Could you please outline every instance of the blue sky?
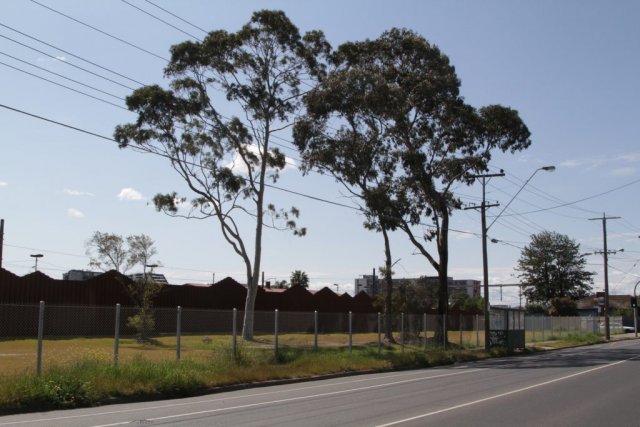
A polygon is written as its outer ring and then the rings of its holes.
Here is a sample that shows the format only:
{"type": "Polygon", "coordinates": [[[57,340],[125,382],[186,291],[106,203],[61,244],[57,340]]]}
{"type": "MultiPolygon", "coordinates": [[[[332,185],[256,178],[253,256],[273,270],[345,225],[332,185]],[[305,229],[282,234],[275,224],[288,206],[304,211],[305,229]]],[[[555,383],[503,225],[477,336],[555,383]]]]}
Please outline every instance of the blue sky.
{"type": "MultiPolygon", "coordinates": [[[[325,1],[153,1],[204,30],[238,30],[258,8],[282,9],[302,31],[321,29],[334,46],[346,41],[374,38],[391,27],[406,27],[419,33],[449,56],[461,80],[463,97],[475,107],[497,103],[517,109],[532,132],[532,148],[516,155],[495,156],[491,170],[505,169],[506,177],[493,179],[488,186],[488,199],[505,205],[539,166],[556,165],[555,173],[539,172],[493,226],[488,235],[503,242],[489,245],[490,282],[513,284],[516,260],[531,234],[550,229],[568,235],[580,243],[584,253],[602,249],[602,222],[587,220],[604,214],[622,217],[608,222],[608,248],[625,250],[610,257],[610,292],[629,293],[640,278],[640,226],[638,194],[640,189],[640,109],[638,105],[640,65],[640,3],[633,1],[325,1]]],[[[148,201],[158,192],[183,191],[184,186],[163,159],[119,149],[112,143],[0,107],[0,217],[5,219],[4,267],[20,275],[33,271],[32,253],[42,253],[41,270],[55,278],[67,270],[87,268],[84,242],[96,230],[124,235],[146,233],[156,240],[163,272],[172,283],[203,282],[230,276],[244,282],[244,265],[223,240],[214,221],[186,221],[157,214],[148,201]]],[[[26,0],[1,1],[0,6],[0,104],[111,137],[115,126],[136,119],[132,113],[8,67],[13,66],[122,106],[122,99],[139,85],[130,79],[147,84],[162,83],[163,59],[141,51],[26,0]],[[126,76],[120,77],[74,58],[69,52],[126,76]],[[32,66],[34,65],[109,93],[98,92],[32,66]],[[72,67],[69,62],[113,79],[117,84],[72,67]],[[13,31],[9,27],[67,51],[62,52],[13,31]],[[43,51],[36,52],[7,38],[43,51]]],[[[341,291],[353,289],[353,279],[383,264],[383,237],[362,228],[362,218],[353,211],[274,190],[267,197],[279,206],[297,206],[309,234],[304,239],[268,230],[264,244],[263,267],[267,279],[287,279],[293,269],[307,271],[313,288],[339,283],[341,291]]],[[[41,3],[166,59],[170,46],[190,37],[146,15],[122,1],[37,0],[41,3]]],[[[454,213],[451,238],[450,275],[461,280],[482,278],[479,212],[468,210],[454,213]]],[[[340,203],[351,203],[330,178],[316,175],[302,177],[295,168],[288,168],[278,186],[340,203]]],[[[436,274],[400,233],[391,242],[397,278],[436,274]]],[[[200,38],[203,33],[141,0],[127,1],[200,38]]],[[[505,288],[501,299],[498,289],[492,289],[491,303],[518,303],[517,289],[505,288]]],[[[589,269],[595,272],[595,288],[602,288],[602,256],[589,256],[589,269]]],[[[480,186],[456,188],[466,203],[479,203],[480,186]]],[[[299,156],[292,150],[284,151],[293,159],[299,156]]]]}

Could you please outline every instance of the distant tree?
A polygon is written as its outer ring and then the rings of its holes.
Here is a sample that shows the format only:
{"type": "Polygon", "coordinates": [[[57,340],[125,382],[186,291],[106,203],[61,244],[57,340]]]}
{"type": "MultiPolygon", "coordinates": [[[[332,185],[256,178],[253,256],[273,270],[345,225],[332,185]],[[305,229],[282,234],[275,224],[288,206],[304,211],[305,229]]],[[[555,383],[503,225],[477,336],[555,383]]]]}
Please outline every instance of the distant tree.
{"type": "Polygon", "coordinates": [[[149,342],[151,334],[155,327],[155,321],[152,308],[154,299],[162,289],[162,284],[153,280],[146,275],[146,269],[157,252],[153,239],[144,234],[127,236],[126,239],[119,235],[112,233],[103,233],[96,231],[86,243],[87,253],[90,257],[90,266],[104,271],[111,269],[124,273],[136,265],[140,264],[144,272],[143,278],[126,283],[127,292],[138,312],[127,319],[127,325],[136,329],[139,342],[149,342]]]}
{"type": "Polygon", "coordinates": [[[484,306],[482,297],[473,297],[462,291],[458,291],[460,292],[455,292],[450,295],[450,304],[451,308],[459,310],[463,312],[467,312],[478,313],[483,311],[483,306],[484,306]]]}
{"type": "Polygon", "coordinates": [[[280,281],[276,280],[273,287],[277,289],[285,289],[290,287],[290,286],[285,279],[280,281]]]}
{"type": "Polygon", "coordinates": [[[292,118],[301,108],[301,86],[304,80],[311,84],[322,68],[318,58],[329,48],[321,32],[310,32],[301,37],[299,31],[281,11],[262,10],[254,13],[249,22],[235,33],[219,30],[210,32],[202,42],[185,42],[171,47],[171,60],[165,69],[165,76],[171,79],[169,90],[156,85],[142,87],[127,98],[127,107],[138,114],[137,122],[116,127],[115,138],[122,148],[132,144],[137,149],[166,158],[193,194],[191,209],[178,210],[187,199],[174,193],[156,195],[153,200],[157,209],[170,215],[191,218],[213,218],[217,220],[223,237],[244,263],[248,289],[244,310],[243,339],[253,339],[254,309],[260,275],[264,227],[293,231],[297,235],[305,235],[305,228],[297,228],[295,220],[300,212],[294,207],[289,210],[278,209],[267,201],[267,188],[278,179],[279,173],[286,166],[285,155],[273,144],[277,133],[290,127],[292,118]],[[240,111],[240,116],[226,117],[220,110],[226,106],[232,111],[240,111]],[[250,218],[254,225],[243,226],[245,215],[250,218]]]}
{"type": "MultiPolygon", "coordinates": [[[[148,265],[152,264],[151,258],[157,255],[157,251],[154,240],[150,237],[144,234],[132,235],[127,237],[126,239],[128,247],[128,262],[131,266],[139,264],[143,267],[143,270],[146,275],[146,269],[148,265]]],[[[159,261],[153,261],[153,264],[159,264],[159,261]]]]}
{"type": "MultiPolygon", "coordinates": [[[[477,109],[465,103],[460,93],[460,82],[448,58],[436,47],[431,45],[421,36],[409,30],[392,29],[383,33],[378,39],[346,43],[340,46],[333,57],[333,67],[317,88],[310,91],[305,97],[309,114],[297,122],[294,131],[294,139],[305,160],[323,164],[328,169],[343,165],[361,165],[361,159],[373,158],[377,165],[388,165],[392,173],[383,168],[365,169],[375,175],[382,185],[375,188],[371,197],[366,200],[367,208],[383,221],[380,230],[400,229],[407,236],[416,249],[439,274],[438,311],[443,315],[448,313],[448,293],[449,223],[452,212],[461,207],[461,201],[451,192],[454,184],[472,185],[472,175],[486,171],[493,151],[519,151],[530,146],[529,131],[515,110],[497,105],[491,105],[477,109]],[[435,249],[428,246],[435,242],[435,249]]],[[[445,325],[440,323],[436,331],[438,340],[446,335],[445,325]]],[[[376,180],[366,176],[367,182],[376,180]]]]}
{"type": "Polygon", "coordinates": [[[86,254],[90,257],[89,266],[102,271],[115,270],[120,273],[124,273],[132,267],[129,261],[129,253],[125,243],[125,239],[119,235],[111,233],[102,233],[96,230],[91,237],[85,242],[86,254]]]}
{"type": "Polygon", "coordinates": [[[299,270],[296,270],[291,273],[290,280],[291,287],[292,286],[301,286],[305,288],[308,288],[309,284],[309,279],[307,274],[303,271],[299,270]]]}
{"type": "Polygon", "coordinates": [[[548,302],[549,306],[547,311],[549,315],[554,316],[578,316],[577,305],[576,300],[570,297],[554,297],[548,302]]]}
{"type": "Polygon", "coordinates": [[[144,278],[135,280],[127,284],[127,290],[130,297],[133,301],[136,308],[138,309],[136,314],[127,318],[127,325],[137,330],[137,340],[141,342],[150,342],[152,334],[155,328],[155,318],[153,310],[153,302],[155,298],[163,289],[163,284],[145,276],[144,278]]]}
{"type": "Polygon", "coordinates": [[[531,242],[522,251],[516,270],[520,272],[519,277],[521,281],[524,294],[531,303],[543,303],[549,308],[554,300],[559,304],[563,301],[558,299],[566,298],[576,300],[590,294],[593,274],[585,270],[586,260],[580,252],[580,245],[566,235],[555,232],[545,231],[531,236],[531,242]]]}

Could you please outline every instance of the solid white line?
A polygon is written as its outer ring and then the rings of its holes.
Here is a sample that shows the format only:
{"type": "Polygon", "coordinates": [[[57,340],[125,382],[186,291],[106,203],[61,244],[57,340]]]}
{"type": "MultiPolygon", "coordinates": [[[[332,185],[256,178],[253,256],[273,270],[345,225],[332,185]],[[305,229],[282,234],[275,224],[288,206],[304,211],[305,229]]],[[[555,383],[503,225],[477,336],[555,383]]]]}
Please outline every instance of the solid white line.
{"type": "MultiPolygon", "coordinates": [[[[176,414],[160,417],[148,418],[144,420],[150,422],[178,418],[187,417],[205,414],[211,414],[219,412],[250,408],[298,401],[338,395],[386,387],[437,378],[441,378],[465,374],[472,373],[484,370],[485,369],[472,369],[470,370],[461,370],[453,373],[449,373],[430,377],[409,379],[400,381],[344,390],[297,397],[256,403],[215,409],[192,412],[188,413],[176,414]]],[[[95,427],[110,427],[129,424],[132,421],[125,421],[116,423],[92,426],[95,427]]]]}
{"type": "Polygon", "coordinates": [[[639,358],[640,356],[634,356],[634,357],[624,360],[600,366],[583,371],[540,383],[518,389],[477,400],[431,412],[408,418],[384,424],[379,425],[376,427],[384,427],[396,425],[403,423],[420,419],[469,406],[508,396],[532,389],[540,387],[582,375],[627,362],[627,361],[639,358]]]}

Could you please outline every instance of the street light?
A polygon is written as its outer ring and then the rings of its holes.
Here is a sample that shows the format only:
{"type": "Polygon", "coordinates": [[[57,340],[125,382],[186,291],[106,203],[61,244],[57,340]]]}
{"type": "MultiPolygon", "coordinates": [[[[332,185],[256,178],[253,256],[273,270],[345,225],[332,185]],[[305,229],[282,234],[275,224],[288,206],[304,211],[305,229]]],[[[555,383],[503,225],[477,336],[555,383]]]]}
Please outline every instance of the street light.
{"type": "Polygon", "coordinates": [[[32,254],[29,256],[35,258],[35,265],[34,269],[36,273],[38,270],[38,259],[43,257],[45,255],[41,254],[32,254]]]}
{"type": "Polygon", "coordinates": [[[472,178],[482,178],[482,185],[483,189],[482,194],[483,195],[481,209],[482,238],[483,260],[483,276],[484,282],[483,286],[484,296],[484,319],[485,341],[485,350],[488,351],[490,347],[489,333],[490,327],[490,320],[489,311],[490,307],[489,300],[488,265],[487,246],[487,232],[490,228],[525,187],[538,171],[542,170],[550,172],[555,171],[555,166],[546,166],[536,169],[502,210],[494,219],[488,227],[486,224],[486,207],[487,209],[485,194],[486,178],[505,176],[502,170],[497,174],[473,175],[472,178]]]}
{"type": "Polygon", "coordinates": [[[487,228],[487,230],[489,229],[509,206],[529,182],[536,174],[538,172],[542,170],[548,172],[552,172],[556,170],[556,166],[545,166],[539,168],[535,170],[511,199],[505,206],[498,214],[487,228]]]}

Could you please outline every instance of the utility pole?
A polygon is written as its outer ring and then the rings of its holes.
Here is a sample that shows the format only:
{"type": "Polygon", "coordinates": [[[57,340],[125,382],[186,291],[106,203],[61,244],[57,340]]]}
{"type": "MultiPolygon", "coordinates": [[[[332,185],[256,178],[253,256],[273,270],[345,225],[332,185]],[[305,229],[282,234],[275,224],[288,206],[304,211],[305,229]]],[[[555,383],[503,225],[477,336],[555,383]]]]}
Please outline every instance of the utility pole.
{"type": "Polygon", "coordinates": [[[480,209],[481,215],[482,239],[483,267],[483,282],[484,304],[484,326],[485,348],[487,352],[490,348],[490,338],[489,334],[490,326],[490,316],[489,312],[490,308],[489,299],[489,283],[488,268],[487,245],[487,235],[486,212],[487,208],[499,206],[499,203],[489,204],[486,203],[486,178],[501,177],[505,176],[504,172],[501,169],[501,173],[493,174],[471,175],[472,178],[481,178],[482,188],[482,202],[480,206],[471,206],[464,209],[480,209]]]}
{"type": "Polygon", "coordinates": [[[607,246],[607,234],[606,221],[609,219],[618,219],[622,217],[607,217],[604,212],[602,218],[591,218],[588,220],[598,220],[602,221],[603,233],[603,251],[597,251],[593,253],[602,254],[604,259],[604,278],[605,300],[604,308],[605,326],[605,337],[607,341],[610,340],[610,330],[609,307],[609,298],[608,275],[608,254],[610,253],[614,254],[618,251],[608,251],[607,246]]]}

